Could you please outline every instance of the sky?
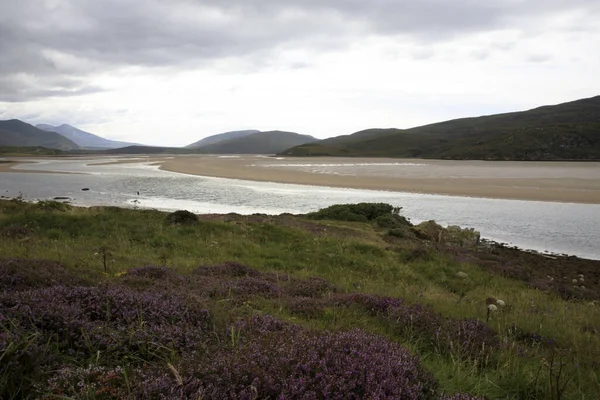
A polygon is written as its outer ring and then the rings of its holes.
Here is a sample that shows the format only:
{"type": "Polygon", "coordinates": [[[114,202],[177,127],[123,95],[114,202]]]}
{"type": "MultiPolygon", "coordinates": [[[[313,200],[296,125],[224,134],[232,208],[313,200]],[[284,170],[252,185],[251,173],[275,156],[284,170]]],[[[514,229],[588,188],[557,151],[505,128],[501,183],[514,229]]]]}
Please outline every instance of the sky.
{"type": "Polygon", "coordinates": [[[155,145],[182,146],[214,134],[239,129],[286,130],[323,138],[347,134],[369,128],[406,128],[456,118],[522,110],[600,95],[600,0],[178,0],[0,0],[0,120],[17,118],[29,123],[69,124],[110,139],[155,145]]]}

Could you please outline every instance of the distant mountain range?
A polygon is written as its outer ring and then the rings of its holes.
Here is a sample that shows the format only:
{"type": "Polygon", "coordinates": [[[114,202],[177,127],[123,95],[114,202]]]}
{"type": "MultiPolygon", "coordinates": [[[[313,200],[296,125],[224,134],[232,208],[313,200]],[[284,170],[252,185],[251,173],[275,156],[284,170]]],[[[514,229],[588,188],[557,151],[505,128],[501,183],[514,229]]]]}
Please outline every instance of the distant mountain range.
{"type": "MultiPolygon", "coordinates": [[[[225,139],[231,133],[227,133],[223,136],[217,135],[207,138],[214,141],[210,144],[201,146],[194,149],[197,153],[224,154],[274,154],[283,151],[288,148],[317,141],[318,139],[308,135],[302,135],[297,133],[281,131],[272,131],[262,132],[258,131],[250,134],[244,133],[237,137],[225,139]],[[217,141],[212,140],[217,138],[217,141]]],[[[240,131],[243,132],[252,132],[250,131],[240,131]]]]}
{"type": "Polygon", "coordinates": [[[228,140],[233,139],[242,138],[242,137],[261,132],[258,130],[241,130],[239,131],[232,131],[214,135],[204,138],[200,140],[184,147],[189,148],[198,148],[214,144],[228,140]]]}
{"type": "Polygon", "coordinates": [[[0,121],[0,146],[7,147],[36,147],[36,146],[55,149],[67,150],[78,149],[79,146],[71,140],[57,133],[47,131],[37,128],[32,125],[16,119],[0,121]]]}
{"type": "Polygon", "coordinates": [[[38,124],[36,127],[43,130],[57,133],[69,139],[78,145],[81,149],[100,150],[118,148],[135,145],[138,145],[136,143],[117,141],[106,139],[96,135],[79,129],[67,124],[63,124],[58,126],[54,126],[46,124],[38,124]]]}
{"type": "Polygon", "coordinates": [[[600,160],[600,96],[590,98],[551,106],[541,107],[526,111],[452,120],[409,129],[371,129],[344,136],[340,136],[302,145],[280,152],[280,155],[293,156],[405,157],[449,159],[512,160],[600,160]]]}
{"type": "Polygon", "coordinates": [[[277,154],[287,156],[401,157],[412,158],[500,160],[600,160],[600,96],[551,106],[545,106],[526,111],[452,120],[408,129],[370,129],[347,135],[321,140],[292,132],[247,130],[227,132],[207,137],[182,148],[144,146],[130,143],[109,140],[65,124],[60,126],[40,125],[36,127],[19,120],[0,121],[0,147],[22,148],[18,152],[24,152],[23,147],[41,147],[73,152],[94,153],[88,149],[104,149],[103,154],[195,154],[277,154]]]}

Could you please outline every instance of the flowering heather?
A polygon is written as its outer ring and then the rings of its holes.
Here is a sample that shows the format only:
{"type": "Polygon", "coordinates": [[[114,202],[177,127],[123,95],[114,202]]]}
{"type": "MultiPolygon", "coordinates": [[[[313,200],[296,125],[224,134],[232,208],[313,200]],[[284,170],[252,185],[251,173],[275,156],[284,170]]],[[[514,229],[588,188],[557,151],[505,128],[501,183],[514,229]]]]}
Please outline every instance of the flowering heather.
{"type": "Polygon", "coordinates": [[[28,259],[2,259],[0,262],[0,290],[4,289],[9,290],[18,290],[35,287],[42,287],[51,286],[60,282],[61,285],[78,284],[82,284],[81,280],[74,277],[61,265],[53,261],[28,259]]]}
{"type": "Polygon", "coordinates": [[[321,299],[317,299],[309,297],[292,297],[285,300],[285,307],[293,314],[303,317],[309,318],[313,318],[321,315],[324,309],[327,304],[327,302],[321,299]]]}
{"type": "MultiPolygon", "coordinates": [[[[369,334],[359,330],[339,333],[293,330],[282,334],[278,332],[265,332],[261,335],[254,335],[236,351],[215,356],[209,363],[189,365],[184,373],[157,374],[154,379],[147,377],[143,387],[143,398],[196,398],[200,393],[204,398],[225,399],[254,399],[258,398],[297,399],[423,399],[432,398],[437,384],[432,376],[421,367],[418,359],[400,346],[380,336],[369,334]]],[[[263,325],[258,331],[265,330],[263,325]]]]}
{"type": "Polygon", "coordinates": [[[262,316],[257,316],[247,319],[243,319],[236,321],[233,327],[243,333],[244,337],[252,337],[248,334],[256,334],[261,335],[273,333],[288,334],[296,334],[303,329],[298,325],[289,323],[273,317],[269,315],[260,315],[262,316]]]}
{"type": "Polygon", "coordinates": [[[287,281],[285,281],[283,287],[287,294],[292,296],[311,297],[321,297],[328,293],[334,293],[337,291],[336,287],[323,278],[317,277],[311,277],[307,279],[300,279],[292,278],[287,281]]]}
{"type": "Polygon", "coordinates": [[[171,278],[175,275],[172,270],[166,267],[162,266],[146,266],[128,270],[125,276],[149,278],[157,280],[171,278]]]}
{"type": "Polygon", "coordinates": [[[467,359],[482,361],[488,361],[495,353],[494,349],[498,347],[498,340],[495,332],[481,321],[473,319],[458,320],[446,318],[434,311],[431,306],[418,304],[406,305],[399,299],[388,297],[358,293],[337,295],[335,299],[338,304],[349,306],[355,305],[360,306],[373,315],[382,315],[389,319],[400,334],[418,336],[428,342],[442,352],[457,354],[467,359]]]}
{"type": "Polygon", "coordinates": [[[212,293],[219,297],[226,297],[233,296],[241,300],[251,297],[258,296],[269,298],[275,297],[281,294],[280,288],[276,285],[260,278],[250,277],[243,277],[243,278],[232,280],[219,282],[217,286],[213,288],[212,293]]]}
{"type": "Polygon", "coordinates": [[[480,320],[472,319],[455,320],[447,319],[444,331],[446,332],[445,343],[449,350],[453,350],[461,356],[467,359],[476,359],[483,362],[487,361],[495,356],[497,352],[499,343],[497,333],[480,320]]]}
{"type": "Polygon", "coordinates": [[[71,287],[53,286],[55,287],[27,290],[14,293],[4,293],[0,295],[0,312],[30,331],[38,334],[41,340],[56,340],[56,347],[71,356],[88,355],[101,351],[115,356],[141,352],[145,356],[151,356],[149,345],[177,350],[192,349],[201,341],[209,321],[208,311],[195,307],[191,307],[184,298],[169,294],[154,292],[140,292],[124,287],[117,286],[104,288],[71,287]]]}
{"type": "Polygon", "coordinates": [[[347,306],[356,305],[361,306],[374,315],[386,313],[393,308],[397,308],[402,306],[402,300],[390,297],[358,293],[352,294],[342,294],[335,297],[336,303],[347,306]]]}
{"type": "Polygon", "coordinates": [[[442,394],[439,400],[485,400],[485,398],[483,397],[475,396],[470,394],[462,393],[457,393],[452,395],[442,394]]]}
{"type": "Polygon", "coordinates": [[[227,262],[223,264],[215,266],[202,266],[196,269],[193,273],[200,275],[214,276],[227,277],[244,277],[248,276],[253,277],[258,277],[262,274],[259,271],[254,269],[235,262],[227,262]]]}

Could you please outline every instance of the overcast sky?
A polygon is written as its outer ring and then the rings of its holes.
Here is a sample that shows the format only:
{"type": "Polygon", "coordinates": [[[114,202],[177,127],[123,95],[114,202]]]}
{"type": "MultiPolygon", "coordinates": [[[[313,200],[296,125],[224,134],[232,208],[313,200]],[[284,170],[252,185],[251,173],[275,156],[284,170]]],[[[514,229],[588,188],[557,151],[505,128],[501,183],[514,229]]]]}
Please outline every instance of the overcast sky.
{"type": "Polygon", "coordinates": [[[323,138],[375,127],[406,128],[447,119],[527,109],[546,104],[552,104],[600,95],[600,0],[201,0],[0,0],[0,119],[18,118],[30,123],[70,124],[107,138],[157,145],[185,145],[213,134],[238,129],[287,130],[323,138]]]}

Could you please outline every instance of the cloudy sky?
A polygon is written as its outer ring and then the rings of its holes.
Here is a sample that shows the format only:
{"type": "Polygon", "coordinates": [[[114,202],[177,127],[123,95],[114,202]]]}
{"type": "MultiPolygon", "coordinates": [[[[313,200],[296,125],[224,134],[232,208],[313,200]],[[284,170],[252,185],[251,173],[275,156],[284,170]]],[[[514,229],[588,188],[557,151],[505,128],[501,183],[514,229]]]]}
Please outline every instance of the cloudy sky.
{"type": "Polygon", "coordinates": [[[175,0],[1,0],[0,5],[0,119],[18,118],[30,123],[70,124],[108,138],[157,145],[186,145],[208,135],[237,129],[288,130],[323,138],[375,127],[405,128],[453,118],[528,109],[545,104],[551,104],[600,95],[600,0],[175,0]]]}

